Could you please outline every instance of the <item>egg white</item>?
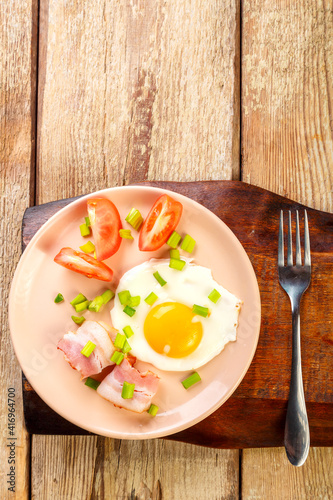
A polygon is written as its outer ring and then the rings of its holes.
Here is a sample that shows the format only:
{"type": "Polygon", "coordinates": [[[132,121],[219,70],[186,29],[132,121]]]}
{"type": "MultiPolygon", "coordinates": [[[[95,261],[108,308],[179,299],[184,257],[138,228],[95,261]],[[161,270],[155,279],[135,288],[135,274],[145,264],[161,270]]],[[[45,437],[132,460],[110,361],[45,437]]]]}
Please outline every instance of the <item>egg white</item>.
{"type": "Polygon", "coordinates": [[[219,354],[227,343],[236,340],[236,333],[240,308],[242,302],[213,279],[211,269],[193,264],[192,259],[182,258],[187,261],[182,271],[175,270],[169,267],[169,259],[152,259],[131,269],[121,277],[117,290],[111,315],[112,325],[122,333],[122,329],[127,325],[131,326],[134,333],[128,340],[132,348],[131,353],[142,361],[149,362],[159,369],[169,371],[186,371],[198,368],[206,363],[219,354]],[[191,307],[195,304],[209,308],[211,315],[205,318],[198,315],[195,319],[201,322],[203,327],[203,337],[195,351],[183,358],[172,358],[155,352],[148,343],[144,335],[144,322],[151,308],[163,302],[178,302],[191,307]],[[141,302],[132,318],[123,312],[124,306],[119,302],[118,293],[124,290],[129,290],[132,296],[141,296],[141,302]],[[216,305],[208,299],[208,295],[215,288],[222,295],[216,305]],[[150,307],[144,300],[152,291],[158,296],[158,300],[150,307]],[[152,274],[157,271],[167,283],[162,287],[152,274]]]}

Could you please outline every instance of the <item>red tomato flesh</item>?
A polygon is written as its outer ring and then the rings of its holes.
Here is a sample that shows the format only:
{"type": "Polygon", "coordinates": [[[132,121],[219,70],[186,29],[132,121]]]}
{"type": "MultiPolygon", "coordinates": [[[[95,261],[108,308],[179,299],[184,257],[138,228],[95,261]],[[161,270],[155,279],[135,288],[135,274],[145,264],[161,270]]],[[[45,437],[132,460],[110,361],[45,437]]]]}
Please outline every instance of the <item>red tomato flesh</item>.
{"type": "Polygon", "coordinates": [[[70,270],[84,275],[89,278],[93,278],[104,281],[111,281],[113,277],[113,271],[105,264],[96,260],[95,258],[85,253],[76,251],[68,247],[61,250],[54,259],[55,262],[70,270]]]}
{"type": "Polygon", "coordinates": [[[153,251],[157,250],[163,246],[177,226],[181,217],[183,207],[181,203],[176,201],[168,195],[163,195],[157,199],[150,211],[142,226],[139,237],[139,249],[142,251],[153,251]]]}
{"type": "Polygon", "coordinates": [[[119,230],[122,226],[119,213],[115,205],[110,200],[103,198],[98,198],[94,199],[89,199],[87,202],[88,211],[95,247],[97,260],[102,261],[110,257],[118,251],[122,239],[119,234],[119,230]]]}

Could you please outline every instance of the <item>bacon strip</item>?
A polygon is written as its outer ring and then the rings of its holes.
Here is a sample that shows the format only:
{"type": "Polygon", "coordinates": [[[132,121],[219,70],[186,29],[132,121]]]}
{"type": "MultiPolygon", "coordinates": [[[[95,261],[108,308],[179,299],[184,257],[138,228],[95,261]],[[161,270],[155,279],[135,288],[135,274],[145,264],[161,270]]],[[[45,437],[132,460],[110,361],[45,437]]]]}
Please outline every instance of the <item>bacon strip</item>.
{"type": "MultiPolygon", "coordinates": [[[[107,366],[115,364],[110,359],[115,349],[110,338],[109,333],[106,329],[107,325],[101,324],[99,322],[86,320],[78,329],[75,333],[71,331],[65,334],[63,338],[58,343],[57,348],[62,351],[67,362],[75,369],[80,372],[83,378],[99,373],[107,366]],[[90,340],[97,346],[88,358],[80,353],[89,340],[90,340]]],[[[110,332],[113,330],[110,328],[110,332]]]]}
{"type": "Polygon", "coordinates": [[[149,409],[152,399],[158,390],[159,377],[151,371],[147,371],[141,374],[138,370],[131,366],[130,362],[125,358],[120,365],[116,366],[110,374],[108,374],[99,386],[96,392],[102,397],[111,402],[116,406],[130,410],[134,412],[141,413],[149,409]],[[135,384],[134,394],[132,399],[123,399],[121,396],[122,388],[124,381],[135,384]]]}

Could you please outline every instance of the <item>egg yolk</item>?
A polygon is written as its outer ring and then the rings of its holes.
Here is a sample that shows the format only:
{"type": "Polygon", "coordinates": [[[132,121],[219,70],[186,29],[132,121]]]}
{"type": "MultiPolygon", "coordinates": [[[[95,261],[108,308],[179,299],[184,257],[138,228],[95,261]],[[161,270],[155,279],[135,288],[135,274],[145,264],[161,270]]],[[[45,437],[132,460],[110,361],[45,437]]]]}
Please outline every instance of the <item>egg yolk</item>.
{"type": "Polygon", "coordinates": [[[158,353],[174,358],[183,358],[193,352],[198,346],[202,338],[203,330],[201,322],[193,319],[195,316],[191,308],[183,304],[175,302],[165,302],[152,308],[146,317],[144,325],[144,334],[147,341],[151,348],[158,353]]]}

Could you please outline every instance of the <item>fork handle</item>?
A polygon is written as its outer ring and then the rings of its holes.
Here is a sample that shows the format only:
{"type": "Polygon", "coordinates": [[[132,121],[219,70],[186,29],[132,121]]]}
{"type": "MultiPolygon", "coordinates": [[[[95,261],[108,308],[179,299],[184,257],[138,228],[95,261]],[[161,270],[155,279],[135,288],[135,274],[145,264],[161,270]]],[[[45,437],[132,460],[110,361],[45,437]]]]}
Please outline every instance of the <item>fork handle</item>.
{"type": "Polygon", "coordinates": [[[298,466],[302,465],[305,461],[309,452],[310,440],[310,434],[305,402],[302,376],[301,359],[300,332],[300,297],[296,297],[295,300],[291,299],[292,311],[292,363],[290,389],[285,426],[284,443],[287,455],[289,460],[293,465],[298,466]]]}

